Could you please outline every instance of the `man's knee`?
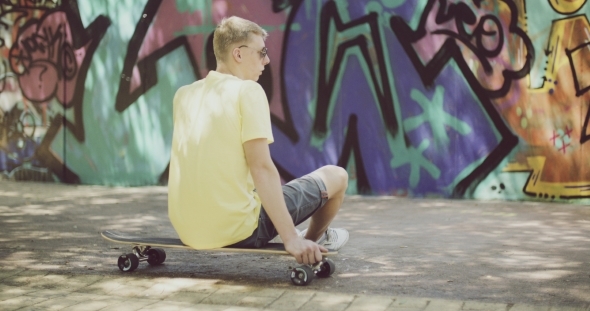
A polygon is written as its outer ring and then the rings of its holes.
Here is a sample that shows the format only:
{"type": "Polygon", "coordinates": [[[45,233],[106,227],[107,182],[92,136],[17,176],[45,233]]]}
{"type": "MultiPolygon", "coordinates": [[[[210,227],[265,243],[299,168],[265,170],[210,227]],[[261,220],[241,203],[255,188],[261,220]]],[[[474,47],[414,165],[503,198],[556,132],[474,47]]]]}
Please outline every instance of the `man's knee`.
{"type": "Polygon", "coordinates": [[[332,165],[327,165],[321,168],[321,169],[328,179],[331,186],[334,187],[333,192],[345,192],[347,188],[348,184],[348,179],[349,179],[347,171],[343,168],[338,166],[332,165]]]}
{"type": "Polygon", "coordinates": [[[348,185],[349,176],[347,171],[343,168],[338,166],[332,166],[332,167],[334,171],[334,177],[335,175],[341,184],[343,189],[346,190],[346,189],[348,185]]]}

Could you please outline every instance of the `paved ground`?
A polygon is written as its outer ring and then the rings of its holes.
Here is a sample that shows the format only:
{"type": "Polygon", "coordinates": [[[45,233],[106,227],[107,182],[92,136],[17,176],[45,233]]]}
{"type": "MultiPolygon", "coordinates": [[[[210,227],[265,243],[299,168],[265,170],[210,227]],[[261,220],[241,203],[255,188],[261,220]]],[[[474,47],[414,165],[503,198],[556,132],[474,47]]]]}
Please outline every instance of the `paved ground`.
{"type": "Polygon", "coordinates": [[[291,285],[287,273],[287,266],[295,264],[289,257],[212,253],[170,249],[165,264],[157,267],[142,265],[133,273],[121,273],[116,266],[116,258],[128,249],[124,246],[107,242],[99,237],[100,230],[113,229],[169,237],[176,237],[167,217],[165,187],[119,188],[0,181],[0,310],[202,310],[511,310],[590,310],[590,206],[525,202],[490,202],[429,199],[415,200],[387,197],[348,197],[335,224],[350,229],[351,240],[335,259],[337,271],[331,278],[314,280],[310,286],[302,288],[291,285]]]}

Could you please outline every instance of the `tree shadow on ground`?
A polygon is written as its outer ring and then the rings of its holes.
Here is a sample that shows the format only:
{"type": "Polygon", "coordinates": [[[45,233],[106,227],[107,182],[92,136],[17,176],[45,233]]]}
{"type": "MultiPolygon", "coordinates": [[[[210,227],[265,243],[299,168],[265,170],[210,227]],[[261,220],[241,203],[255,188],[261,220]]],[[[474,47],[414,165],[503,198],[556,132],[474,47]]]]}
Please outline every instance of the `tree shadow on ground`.
{"type": "MultiPolygon", "coordinates": [[[[333,226],[348,228],[351,233],[350,241],[335,259],[337,271],[331,278],[314,281],[307,289],[339,292],[469,300],[504,303],[586,306],[590,289],[590,208],[577,205],[512,202],[493,202],[351,196],[347,198],[333,226]]],[[[177,237],[167,217],[167,188],[160,187],[120,188],[3,182],[0,192],[0,260],[4,277],[7,271],[27,269],[62,274],[128,277],[117,269],[116,260],[119,255],[131,251],[126,245],[112,243],[101,238],[98,232],[110,229],[163,237],[177,237]]],[[[154,267],[142,264],[132,275],[148,278],[171,277],[208,280],[224,284],[249,285],[278,288],[291,287],[287,272],[288,266],[297,264],[290,257],[241,254],[209,253],[205,251],[167,250],[168,258],[165,265],[154,267]]]]}

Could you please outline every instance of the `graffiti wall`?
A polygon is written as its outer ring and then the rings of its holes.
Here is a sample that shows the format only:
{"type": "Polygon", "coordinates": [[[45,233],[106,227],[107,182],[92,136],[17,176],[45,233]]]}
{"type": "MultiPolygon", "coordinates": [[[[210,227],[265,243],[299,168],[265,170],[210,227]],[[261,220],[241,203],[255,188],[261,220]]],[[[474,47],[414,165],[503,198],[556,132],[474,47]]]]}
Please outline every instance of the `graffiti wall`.
{"type": "Polygon", "coordinates": [[[268,96],[275,139],[270,151],[284,181],[331,163],[347,168],[350,176],[349,193],[402,196],[586,202],[590,200],[590,8],[586,0],[339,0],[108,0],[86,1],[62,0],[0,0],[0,171],[6,179],[131,186],[166,183],[172,133],[172,98],[177,88],[201,78],[216,66],[212,48],[212,32],[223,17],[235,15],[255,21],[270,33],[266,42],[271,63],[259,81],[268,96]]]}

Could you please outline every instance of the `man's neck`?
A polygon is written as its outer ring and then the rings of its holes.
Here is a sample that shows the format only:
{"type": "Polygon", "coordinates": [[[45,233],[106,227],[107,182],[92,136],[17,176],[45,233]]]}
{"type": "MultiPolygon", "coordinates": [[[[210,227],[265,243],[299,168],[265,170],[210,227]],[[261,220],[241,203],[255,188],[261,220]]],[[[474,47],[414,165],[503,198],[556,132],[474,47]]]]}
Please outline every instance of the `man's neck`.
{"type": "Polygon", "coordinates": [[[222,63],[218,63],[217,67],[215,71],[224,74],[226,74],[235,76],[241,79],[243,79],[240,73],[240,71],[230,67],[222,63]]]}

